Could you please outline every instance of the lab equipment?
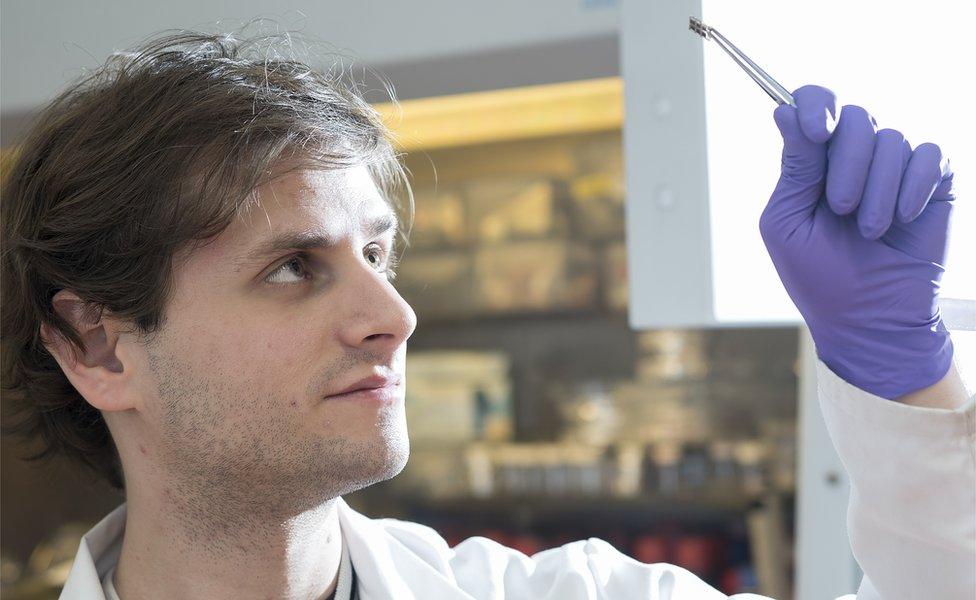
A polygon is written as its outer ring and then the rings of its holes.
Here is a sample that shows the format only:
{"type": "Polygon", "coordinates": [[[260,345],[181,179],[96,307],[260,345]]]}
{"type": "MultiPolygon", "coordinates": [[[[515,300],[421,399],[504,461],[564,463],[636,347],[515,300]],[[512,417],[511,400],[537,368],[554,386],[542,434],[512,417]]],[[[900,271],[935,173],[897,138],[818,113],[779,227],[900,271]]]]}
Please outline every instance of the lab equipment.
{"type": "Polygon", "coordinates": [[[563,422],[562,440],[569,442],[575,442],[593,446],[606,445],[616,438],[618,419],[615,407],[602,382],[592,381],[582,384],[575,394],[559,403],[559,409],[563,422]]]}
{"type": "Polygon", "coordinates": [[[792,96],[785,88],[769,75],[746,55],[714,28],[706,25],[700,20],[694,17],[689,17],[689,29],[699,35],[707,41],[712,39],[776,102],[781,105],[788,104],[795,107],[796,105],[792,96]]]}
{"type": "Polygon", "coordinates": [[[506,353],[489,351],[414,351],[407,354],[405,379],[409,382],[406,393],[406,414],[411,440],[421,445],[461,444],[476,440],[505,441],[512,437],[514,426],[512,384],[510,377],[511,359],[506,353]]]}
{"type": "Polygon", "coordinates": [[[629,302],[629,284],[627,274],[628,267],[627,262],[627,250],[625,242],[619,241],[605,244],[602,254],[602,265],[604,277],[603,296],[603,302],[607,309],[617,312],[626,312],[629,302]]]}
{"type": "Polygon", "coordinates": [[[474,253],[474,274],[477,290],[475,304],[483,313],[494,314],[557,309],[585,309],[595,306],[598,291],[597,256],[591,245],[571,240],[549,239],[511,241],[501,244],[492,244],[478,247],[474,253]]]}
{"type": "Polygon", "coordinates": [[[411,248],[428,248],[437,249],[465,244],[467,238],[466,223],[466,209],[462,192],[458,187],[440,186],[428,184],[414,187],[414,220],[410,236],[411,248]]]}
{"type": "Polygon", "coordinates": [[[469,179],[463,186],[468,215],[467,238],[480,241],[485,244],[521,239],[536,239],[564,234],[566,229],[565,217],[562,211],[558,210],[556,192],[553,181],[546,177],[531,176],[513,177],[491,176],[469,179]]]}
{"type": "Polygon", "coordinates": [[[637,337],[639,354],[635,368],[639,380],[651,382],[672,381],[703,380],[708,376],[710,367],[708,357],[707,342],[704,330],[676,329],[662,329],[651,331],[640,332],[637,337]]]}
{"type": "Polygon", "coordinates": [[[781,281],[809,327],[819,358],[847,383],[890,400],[937,383],[948,371],[953,357],[953,345],[937,304],[946,257],[950,220],[953,207],[953,174],[938,145],[923,142],[914,151],[901,133],[890,128],[876,132],[876,120],[860,106],[836,107],[836,94],[827,88],[807,84],[794,92],[797,107],[781,105],[774,112],[774,119],[784,139],[781,176],[760,219],[760,232],[781,281]]]}

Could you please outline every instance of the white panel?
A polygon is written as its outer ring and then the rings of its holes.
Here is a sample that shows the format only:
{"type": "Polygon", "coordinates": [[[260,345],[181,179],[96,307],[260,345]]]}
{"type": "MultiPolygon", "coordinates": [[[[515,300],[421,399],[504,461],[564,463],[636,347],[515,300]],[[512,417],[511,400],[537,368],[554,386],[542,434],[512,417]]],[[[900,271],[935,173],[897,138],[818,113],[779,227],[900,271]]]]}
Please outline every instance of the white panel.
{"type": "MultiPolygon", "coordinates": [[[[927,141],[938,144],[951,161],[958,198],[947,272],[943,280],[942,297],[976,299],[976,237],[958,233],[976,231],[976,187],[972,182],[976,167],[976,150],[970,91],[959,86],[965,79],[972,85],[971,62],[976,50],[972,36],[947,34],[946,21],[967,22],[976,14],[971,3],[937,0],[919,6],[911,3],[825,1],[814,3],[785,3],[773,0],[751,0],[736,3],[704,0],[702,21],[718,30],[790,91],[807,84],[821,85],[838,93],[838,103],[860,105],[876,118],[879,127],[901,130],[913,147],[927,141]]],[[[715,314],[720,323],[760,319],[796,321],[799,317],[781,285],[757,231],[758,220],[779,175],[782,140],[771,115],[777,106],[714,42],[705,43],[704,62],[715,314]]]]}
{"type": "Polygon", "coordinates": [[[702,45],[687,29],[688,17],[699,12],[699,0],[659,2],[632,0],[623,3],[621,17],[621,66],[625,88],[624,146],[627,186],[626,208],[631,327],[635,328],[712,325],[711,262],[705,148],[704,93],[702,71],[702,45]]]}
{"type": "Polygon", "coordinates": [[[818,600],[834,598],[856,591],[860,578],[860,572],[851,550],[847,529],[846,518],[850,487],[849,479],[829,436],[818,400],[816,372],[816,356],[813,342],[807,329],[801,326],[799,339],[798,418],[798,482],[797,489],[794,600],[818,600]]]}

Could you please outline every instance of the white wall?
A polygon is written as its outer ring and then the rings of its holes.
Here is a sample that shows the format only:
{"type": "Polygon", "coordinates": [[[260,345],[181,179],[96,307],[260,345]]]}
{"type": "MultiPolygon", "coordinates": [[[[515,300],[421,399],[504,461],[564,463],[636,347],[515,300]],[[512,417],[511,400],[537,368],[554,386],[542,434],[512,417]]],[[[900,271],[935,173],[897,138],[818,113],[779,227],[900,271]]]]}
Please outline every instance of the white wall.
{"type": "Polygon", "coordinates": [[[616,0],[494,0],[486,3],[467,0],[433,0],[413,1],[392,0],[316,1],[228,0],[170,0],[163,2],[104,0],[4,0],[0,12],[0,110],[6,113],[34,109],[87,68],[98,67],[113,50],[129,47],[155,32],[169,28],[232,29],[255,17],[273,18],[285,29],[299,30],[330,43],[370,64],[390,63],[588,37],[617,31],[619,16],[616,0]]]}

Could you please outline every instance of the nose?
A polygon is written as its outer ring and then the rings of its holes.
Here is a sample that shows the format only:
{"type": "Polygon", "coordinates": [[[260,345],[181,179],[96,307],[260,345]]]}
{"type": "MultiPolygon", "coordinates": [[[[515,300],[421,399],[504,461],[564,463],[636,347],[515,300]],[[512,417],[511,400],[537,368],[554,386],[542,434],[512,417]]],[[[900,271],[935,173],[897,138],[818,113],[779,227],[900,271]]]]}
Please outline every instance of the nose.
{"type": "Polygon", "coordinates": [[[346,312],[348,318],[339,325],[340,336],[346,345],[383,356],[386,361],[402,346],[415,330],[417,323],[416,314],[408,303],[388,280],[386,275],[365,264],[362,268],[353,268],[354,273],[347,274],[349,284],[348,293],[342,300],[352,309],[346,312]]]}

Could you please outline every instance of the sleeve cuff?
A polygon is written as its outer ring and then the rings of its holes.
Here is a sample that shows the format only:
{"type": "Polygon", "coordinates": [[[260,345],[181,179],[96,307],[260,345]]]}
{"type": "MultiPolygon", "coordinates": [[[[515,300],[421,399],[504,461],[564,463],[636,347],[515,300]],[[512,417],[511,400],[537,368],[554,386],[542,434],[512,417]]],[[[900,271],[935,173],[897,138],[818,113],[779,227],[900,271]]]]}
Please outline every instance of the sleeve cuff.
{"type": "Polygon", "coordinates": [[[976,394],[963,405],[954,409],[917,407],[886,399],[858,388],[839,377],[822,361],[817,359],[817,382],[821,392],[820,397],[827,400],[833,409],[858,422],[866,428],[915,437],[976,437],[976,410],[976,394]]]}

